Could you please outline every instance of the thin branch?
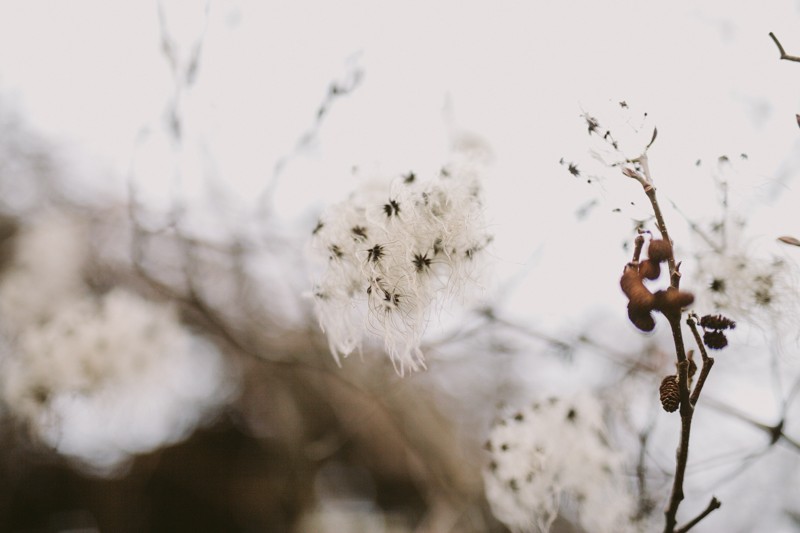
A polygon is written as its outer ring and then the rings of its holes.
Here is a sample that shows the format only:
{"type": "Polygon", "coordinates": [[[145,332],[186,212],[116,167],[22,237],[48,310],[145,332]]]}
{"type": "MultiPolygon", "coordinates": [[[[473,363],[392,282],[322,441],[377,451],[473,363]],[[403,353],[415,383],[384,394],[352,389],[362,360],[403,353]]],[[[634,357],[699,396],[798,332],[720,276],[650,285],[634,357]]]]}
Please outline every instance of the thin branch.
{"type": "MultiPolygon", "coordinates": [[[[665,511],[665,533],[673,533],[677,523],[676,516],[679,505],[684,498],[683,485],[688,458],[691,425],[694,409],[690,399],[688,376],[689,364],[682,335],[680,316],[680,312],[667,316],[672,333],[676,352],[680,401],[681,431],[680,439],[676,455],[676,466],[672,489],[668,505],[665,511]]],[[[660,208],[650,173],[646,153],[638,159],[644,173],[644,181],[640,180],[651,204],[656,218],[658,228],[664,240],[671,243],[668,230],[660,208]]],[[[674,253],[670,253],[668,260],[670,272],[671,285],[677,289],[680,281],[678,267],[675,262],[674,253]]]]}
{"type": "Polygon", "coordinates": [[[724,414],[738,419],[764,431],[770,432],[772,426],[762,422],[757,421],[748,414],[740,410],[725,403],[721,402],[713,397],[707,396],[704,404],[724,414]]]}
{"type": "Polygon", "coordinates": [[[720,507],[722,503],[715,497],[713,496],[706,509],[702,512],[699,515],[683,526],[675,530],[675,533],[686,533],[708,515],[712,512],[720,507]]]}
{"type": "Polygon", "coordinates": [[[543,341],[552,347],[558,350],[568,351],[574,348],[574,344],[526,326],[519,325],[509,320],[493,315],[487,317],[491,322],[516,331],[533,338],[543,341]]]}
{"type": "Polygon", "coordinates": [[[632,259],[632,263],[639,263],[640,257],[644,242],[644,238],[640,233],[635,240],[634,249],[632,259]]]}
{"type": "Polygon", "coordinates": [[[787,54],[779,41],[772,31],[769,35],[778,48],[780,55],[780,60],[786,60],[791,61],[800,62],[800,56],[796,56],[787,54]]]}
{"type": "MultiPolygon", "coordinates": [[[[596,349],[600,355],[607,357],[610,361],[628,368],[633,371],[639,371],[652,372],[652,368],[633,358],[632,354],[626,353],[615,348],[599,342],[584,334],[579,335],[573,340],[566,340],[544,333],[529,326],[519,324],[510,320],[491,313],[487,315],[485,310],[481,315],[489,321],[476,325],[480,328],[490,324],[504,327],[521,334],[546,343],[551,347],[560,350],[568,351],[576,349],[578,345],[585,345],[596,349]]],[[[473,330],[467,330],[465,334],[473,334],[473,330]]],[[[452,340],[453,336],[447,336],[445,340],[452,340]]],[[[439,340],[436,345],[443,344],[439,340]]],[[[457,331],[451,335],[458,335],[457,331]]]]}
{"type": "MultiPolygon", "coordinates": [[[[658,229],[663,239],[668,242],[672,242],[670,238],[664,218],[659,205],[649,166],[647,154],[645,153],[632,162],[641,164],[642,173],[629,167],[623,167],[623,174],[640,182],[651,204],[655,216],[658,229]]],[[[671,253],[668,259],[671,283],[676,288],[678,288],[679,282],[679,275],[678,268],[675,261],[674,254],[671,253]]]]}
{"type": "MultiPolygon", "coordinates": [[[[683,486],[688,459],[690,436],[695,404],[713,362],[703,351],[703,371],[695,388],[695,393],[690,396],[688,372],[689,366],[681,330],[681,311],[665,313],[670,325],[676,352],[680,401],[681,431],[679,444],[676,453],[676,461],[675,474],[669,502],[664,512],[665,518],[664,533],[675,533],[677,524],[676,515],[684,496],[683,486]]],[[[649,167],[647,154],[643,153],[640,157],[630,162],[638,164],[641,170],[629,167],[622,168],[624,174],[640,182],[650,202],[656,219],[658,229],[664,241],[672,242],[659,204],[649,167]]],[[[674,252],[671,252],[668,259],[671,286],[678,290],[680,282],[680,264],[675,261],[674,252]]],[[[694,520],[687,528],[692,526],[704,517],[706,513],[694,520]]]]}
{"type": "Polygon", "coordinates": [[[720,254],[724,253],[724,247],[715,242],[699,225],[688,217],[677,205],[673,200],[669,200],[670,203],[675,211],[682,216],[689,226],[691,230],[703,240],[715,253],[720,254]]]}
{"type": "Polygon", "coordinates": [[[270,213],[272,209],[271,203],[281,177],[288,163],[317,140],[324,121],[330,110],[338,100],[353,93],[359,86],[364,76],[364,70],[355,61],[347,66],[347,70],[342,78],[330,82],[326,93],[316,110],[311,126],[299,136],[294,145],[289,152],[283,155],[275,162],[271,176],[260,196],[259,203],[262,214],[266,215],[270,213]]]}
{"type": "Polygon", "coordinates": [[[786,443],[797,451],[800,451],[800,441],[786,435],[783,431],[782,425],[781,424],[779,436],[782,442],[786,443]]]}
{"type": "Polygon", "coordinates": [[[756,420],[749,415],[735,408],[709,397],[705,400],[705,404],[721,413],[725,414],[746,423],[767,433],[770,437],[770,446],[779,442],[784,442],[795,450],[800,451],[800,441],[788,435],[784,431],[784,423],[783,419],[774,425],[770,425],[756,420]]]}
{"type": "Polygon", "coordinates": [[[784,413],[786,412],[797,394],[800,393],[800,375],[798,375],[788,393],[785,398],[783,408],[784,413]]]}
{"type": "Polygon", "coordinates": [[[714,358],[708,356],[703,342],[700,336],[694,316],[690,315],[687,322],[692,332],[699,349],[702,357],[703,365],[697,382],[691,395],[690,401],[692,406],[696,405],[708,375],[715,361],[714,358]]]}
{"type": "Polygon", "coordinates": [[[622,173],[626,176],[639,181],[645,190],[651,185],[646,177],[635,169],[628,167],[622,167],[622,173]]]}
{"type": "Polygon", "coordinates": [[[647,471],[646,462],[648,442],[651,436],[654,425],[655,425],[653,420],[646,429],[639,434],[640,447],[636,470],[638,493],[638,508],[636,518],[644,518],[650,514],[654,506],[654,501],[649,495],[647,487],[647,471]]]}
{"type": "Polygon", "coordinates": [[[680,316],[668,317],[676,350],[680,399],[681,432],[680,439],[676,455],[676,461],[675,476],[668,506],[665,510],[665,526],[664,533],[674,533],[674,529],[677,523],[676,518],[678,507],[684,498],[683,485],[688,459],[690,436],[694,407],[690,400],[688,384],[688,374],[689,362],[686,356],[682,335],[680,316]]]}

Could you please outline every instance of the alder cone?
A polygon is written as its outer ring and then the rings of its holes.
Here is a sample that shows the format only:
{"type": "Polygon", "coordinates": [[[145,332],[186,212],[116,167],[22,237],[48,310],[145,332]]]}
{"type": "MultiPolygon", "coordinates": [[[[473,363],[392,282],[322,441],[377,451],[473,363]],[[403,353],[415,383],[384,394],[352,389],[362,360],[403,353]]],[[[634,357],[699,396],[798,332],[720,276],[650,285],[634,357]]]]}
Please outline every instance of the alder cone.
{"type": "Polygon", "coordinates": [[[706,315],[700,318],[700,324],[703,328],[716,330],[735,329],[736,325],[736,322],[722,315],[717,315],[706,315]]]}
{"type": "Polygon", "coordinates": [[[677,410],[680,404],[680,394],[677,375],[670,375],[663,378],[663,379],[659,389],[661,405],[664,410],[668,412],[673,412],[677,410]]]}
{"type": "Polygon", "coordinates": [[[728,345],[728,341],[726,335],[721,331],[705,331],[703,338],[704,343],[709,349],[719,350],[724,348],[728,345]]]}

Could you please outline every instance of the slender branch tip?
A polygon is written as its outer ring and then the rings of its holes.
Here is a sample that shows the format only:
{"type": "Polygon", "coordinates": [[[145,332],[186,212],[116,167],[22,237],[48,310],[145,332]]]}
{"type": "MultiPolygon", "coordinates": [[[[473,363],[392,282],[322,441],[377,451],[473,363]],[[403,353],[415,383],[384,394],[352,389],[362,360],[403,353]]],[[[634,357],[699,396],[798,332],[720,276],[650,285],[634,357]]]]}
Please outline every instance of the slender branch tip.
{"type": "Polygon", "coordinates": [[[797,62],[800,62],[800,56],[796,56],[792,55],[786,53],[782,45],[773,32],[769,32],[769,35],[777,47],[779,51],[781,60],[785,60],[797,62]]]}

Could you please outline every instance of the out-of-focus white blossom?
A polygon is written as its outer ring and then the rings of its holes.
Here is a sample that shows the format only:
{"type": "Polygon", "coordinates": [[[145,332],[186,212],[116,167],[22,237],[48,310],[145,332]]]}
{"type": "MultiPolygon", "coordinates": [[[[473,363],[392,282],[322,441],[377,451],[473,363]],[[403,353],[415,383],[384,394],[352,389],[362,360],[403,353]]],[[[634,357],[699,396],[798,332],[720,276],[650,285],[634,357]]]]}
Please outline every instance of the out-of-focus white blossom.
{"type": "Polygon", "coordinates": [[[146,452],[185,437],[211,408],[221,402],[230,391],[226,370],[218,353],[189,334],[180,324],[172,308],[147,301],[131,293],[115,290],[99,299],[86,297],[62,307],[46,322],[26,328],[18,337],[15,351],[6,357],[0,373],[0,389],[3,401],[16,418],[26,423],[39,438],[62,453],[76,458],[102,472],[122,464],[132,454],[146,452]]]}
{"type": "Polygon", "coordinates": [[[631,519],[635,511],[634,502],[621,476],[621,460],[619,454],[610,448],[602,418],[601,406],[595,397],[582,395],[569,399],[552,399],[526,407],[497,423],[491,430],[487,444],[491,459],[484,473],[486,494],[495,516],[515,532],[547,532],[557,516],[561,515],[596,533],[637,531],[631,519]]]}
{"type": "Polygon", "coordinates": [[[48,319],[60,306],[83,294],[84,289],[81,274],[86,255],[85,236],[81,227],[76,221],[61,213],[52,213],[38,218],[35,224],[23,227],[16,238],[13,261],[0,280],[0,327],[8,333],[48,319]]]}
{"type": "Polygon", "coordinates": [[[696,254],[697,272],[695,279],[696,308],[704,313],[719,312],[727,313],[734,319],[750,321],[763,327],[779,329],[788,325],[793,332],[798,313],[797,282],[797,265],[787,258],[780,255],[780,245],[776,243],[760,243],[747,237],[743,222],[730,225],[733,229],[721,229],[727,233],[718,249],[705,248],[696,254]]]}
{"type": "Polygon", "coordinates": [[[436,176],[424,176],[410,173],[390,179],[377,179],[365,183],[345,201],[330,207],[323,215],[313,233],[312,251],[325,265],[313,288],[316,312],[323,330],[328,337],[331,350],[338,363],[340,354],[347,355],[360,347],[365,330],[381,337],[398,373],[402,374],[408,369],[415,371],[425,367],[420,344],[430,313],[448,298],[461,294],[469,282],[475,281],[480,272],[481,257],[491,238],[486,234],[479,179],[481,168],[473,159],[462,159],[442,169],[436,176]]]}

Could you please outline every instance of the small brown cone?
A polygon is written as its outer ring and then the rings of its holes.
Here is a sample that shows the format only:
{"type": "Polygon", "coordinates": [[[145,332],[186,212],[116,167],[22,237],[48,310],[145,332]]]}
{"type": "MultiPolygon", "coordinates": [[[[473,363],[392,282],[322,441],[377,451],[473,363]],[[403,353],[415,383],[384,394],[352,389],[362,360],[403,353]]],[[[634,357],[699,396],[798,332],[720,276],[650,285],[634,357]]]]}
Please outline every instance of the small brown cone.
{"type": "Polygon", "coordinates": [[[661,403],[664,410],[668,412],[673,412],[677,410],[680,404],[680,397],[678,379],[676,375],[669,375],[663,379],[659,390],[661,403]]]}
{"type": "Polygon", "coordinates": [[[735,321],[718,314],[719,315],[706,315],[700,318],[700,324],[703,328],[716,330],[735,329],[736,325],[735,321]]]}

